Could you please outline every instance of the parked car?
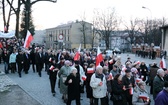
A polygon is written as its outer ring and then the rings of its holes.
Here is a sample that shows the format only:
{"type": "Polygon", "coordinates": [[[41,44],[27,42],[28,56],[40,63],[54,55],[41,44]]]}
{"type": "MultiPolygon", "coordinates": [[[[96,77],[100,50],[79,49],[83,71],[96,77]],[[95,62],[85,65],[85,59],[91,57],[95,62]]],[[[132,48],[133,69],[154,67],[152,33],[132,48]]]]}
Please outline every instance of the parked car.
{"type": "Polygon", "coordinates": [[[107,58],[108,57],[112,55],[113,51],[111,50],[107,50],[105,51],[106,53],[107,58]]]}
{"type": "Polygon", "coordinates": [[[117,54],[121,54],[121,50],[118,48],[114,48],[113,51],[117,54]]]}

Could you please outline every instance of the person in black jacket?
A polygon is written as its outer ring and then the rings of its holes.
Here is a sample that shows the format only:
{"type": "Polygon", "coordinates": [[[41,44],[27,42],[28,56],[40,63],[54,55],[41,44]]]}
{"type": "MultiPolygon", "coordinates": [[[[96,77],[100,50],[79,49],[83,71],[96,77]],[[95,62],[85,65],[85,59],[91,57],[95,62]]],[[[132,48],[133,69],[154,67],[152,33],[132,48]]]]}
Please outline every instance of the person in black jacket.
{"type": "Polygon", "coordinates": [[[53,58],[51,58],[51,64],[49,66],[49,71],[48,69],[50,82],[51,87],[51,91],[54,97],[55,95],[56,92],[55,91],[55,86],[57,77],[57,73],[59,69],[58,68],[58,64],[57,64],[55,59],[53,58]]]}
{"type": "Polygon", "coordinates": [[[42,53],[42,49],[39,49],[37,53],[36,54],[35,58],[36,66],[37,71],[40,77],[41,77],[41,72],[43,68],[43,66],[44,58],[42,53]]]}
{"type": "Polygon", "coordinates": [[[3,49],[2,56],[2,57],[4,64],[4,71],[7,75],[9,72],[9,57],[10,55],[8,50],[7,49],[3,49]]]}
{"type": "Polygon", "coordinates": [[[24,70],[25,74],[28,74],[28,71],[30,67],[30,56],[28,52],[29,51],[25,51],[24,55],[23,53],[24,59],[24,70]]]}
{"type": "Polygon", "coordinates": [[[35,58],[36,52],[35,54],[35,49],[32,49],[30,53],[30,61],[32,65],[33,72],[35,73],[35,58]]]}
{"type": "Polygon", "coordinates": [[[126,97],[124,95],[124,86],[122,82],[122,75],[121,74],[117,74],[114,78],[114,79],[112,83],[112,87],[113,93],[112,95],[113,105],[127,105],[126,102],[126,97]]]}
{"type": "Polygon", "coordinates": [[[127,73],[123,76],[122,81],[125,89],[126,89],[124,93],[124,94],[126,98],[126,102],[127,100],[128,105],[132,105],[132,98],[133,92],[132,94],[131,89],[132,91],[135,86],[135,80],[133,76],[131,75],[131,71],[132,70],[128,69],[124,71],[127,73]]]}
{"type": "Polygon", "coordinates": [[[23,68],[24,60],[23,52],[20,50],[19,49],[18,54],[16,57],[16,61],[18,68],[18,72],[20,78],[21,76],[21,72],[23,68]]]}
{"type": "Polygon", "coordinates": [[[69,86],[68,87],[68,98],[67,105],[71,105],[71,101],[73,100],[76,100],[76,105],[81,105],[80,102],[80,81],[78,76],[80,75],[77,75],[77,69],[76,68],[72,68],[71,74],[68,76],[65,82],[65,85],[69,86]]]}

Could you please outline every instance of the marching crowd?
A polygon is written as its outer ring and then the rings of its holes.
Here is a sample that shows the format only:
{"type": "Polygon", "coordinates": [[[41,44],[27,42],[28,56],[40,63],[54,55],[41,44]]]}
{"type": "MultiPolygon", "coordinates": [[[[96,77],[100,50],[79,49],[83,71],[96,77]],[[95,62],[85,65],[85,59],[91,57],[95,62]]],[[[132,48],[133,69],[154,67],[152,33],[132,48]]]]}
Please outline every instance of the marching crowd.
{"type": "Polygon", "coordinates": [[[64,51],[51,49],[45,50],[42,46],[38,46],[32,45],[29,50],[21,48],[22,43],[14,39],[10,39],[10,41],[6,41],[2,40],[1,46],[1,56],[3,60],[5,73],[7,74],[11,71],[12,74],[17,72],[19,77],[22,78],[22,73],[28,74],[29,72],[30,66],[32,66],[33,72],[37,72],[39,77],[43,77],[42,76],[41,72],[43,68],[49,76],[51,92],[54,97],[59,90],[54,90],[57,83],[62,95],[62,99],[67,105],[71,105],[71,100],[76,100],[76,105],[81,105],[80,100],[81,99],[80,94],[86,92],[86,96],[90,99],[90,105],[98,105],[100,100],[101,105],[109,105],[109,101],[113,101],[113,105],[150,105],[151,100],[155,100],[155,105],[167,105],[168,101],[168,70],[165,68],[159,68],[155,62],[147,66],[144,61],[132,61],[129,56],[124,64],[121,63],[121,57],[116,55],[115,54],[109,57],[106,57],[105,54],[102,54],[103,60],[96,66],[97,53],[93,51],[85,51],[80,53],[80,59],[74,61],[75,52],[63,50],[64,51]],[[146,85],[150,85],[150,93],[146,89],[146,85]],[[153,99],[150,99],[149,94],[153,94],[153,99]],[[55,82],[58,81],[58,83],[55,82]]]}

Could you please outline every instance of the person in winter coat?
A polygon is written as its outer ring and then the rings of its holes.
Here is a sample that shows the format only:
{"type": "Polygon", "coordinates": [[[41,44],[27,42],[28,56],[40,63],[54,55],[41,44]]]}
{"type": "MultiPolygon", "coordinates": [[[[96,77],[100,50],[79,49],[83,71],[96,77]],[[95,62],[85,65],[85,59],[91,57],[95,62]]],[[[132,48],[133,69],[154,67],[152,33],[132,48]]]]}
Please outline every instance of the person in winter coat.
{"type": "Polygon", "coordinates": [[[145,82],[141,81],[139,82],[138,83],[136,87],[135,87],[132,100],[132,104],[135,105],[150,105],[150,102],[149,95],[145,87],[146,86],[145,82]]]}
{"type": "Polygon", "coordinates": [[[71,69],[70,62],[71,61],[67,60],[65,61],[65,65],[61,67],[60,71],[59,71],[58,75],[60,79],[60,93],[64,95],[63,96],[62,98],[66,104],[67,100],[67,87],[64,83],[67,77],[71,72],[71,69]]]}
{"type": "Polygon", "coordinates": [[[94,105],[98,105],[99,98],[101,101],[101,105],[106,105],[106,100],[107,88],[105,75],[103,74],[103,70],[102,66],[97,66],[96,69],[95,73],[93,74],[91,78],[90,85],[91,86],[93,90],[94,104],[94,105]]]}
{"type": "Polygon", "coordinates": [[[18,68],[18,72],[20,79],[21,77],[21,72],[23,68],[24,63],[24,59],[23,52],[20,50],[19,49],[17,56],[16,57],[16,61],[18,68]]]}
{"type": "Polygon", "coordinates": [[[15,50],[13,50],[13,51],[10,55],[9,59],[9,63],[11,67],[11,73],[15,73],[16,71],[16,55],[17,55],[15,50]]]}
{"type": "Polygon", "coordinates": [[[147,81],[146,80],[148,69],[144,61],[142,61],[140,65],[140,75],[141,79],[143,75],[143,81],[147,81]]]}
{"type": "Polygon", "coordinates": [[[150,70],[149,74],[150,80],[149,85],[151,86],[150,89],[150,94],[153,94],[153,82],[154,78],[157,74],[157,71],[159,68],[156,63],[153,63],[150,68],[150,70]]]}
{"type": "Polygon", "coordinates": [[[75,67],[77,70],[77,75],[80,75],[78,76],[80,81],[81,87],[81,93],[84,93],[84,79],[83,81],[82,76],[85,76],[85,73],[82,66],[80,65],[78,60],[74,61],[75,63],[75,67]]]}
{"type": "Polygon", "coordinates": [[[65,85],[69,86],[68,87],[68,98],[67,105],[71,105],[71,101],[74,100],[76,100],[76,105],[81,105],[80,102],[80,80],[78,76],[80,75],[77,75],[77,69],[73,67],[72,68],[70,75],[68,75],[67,80],[66,78],[65,85]]]}
{"type": "Polygon", "coordinates": [[[4,64],[4,71],[7,75],[9,72],[9,57],[10,55],[8,50],[6,49],[4,49],[2,53],[2,57],[4,64]]]}
{"type": "Polygon", "coordinates": [[[126,99],[124,95],[124,89],[123,88],[124,86],[122,82],[122,77],[124,77],[120,74],[117,74],[114,78],[114,79],[112,83],[112,88],[113,94],[112,95],[113,105],[126,105],[126,99]]]}
{"type": "Polygon", "coordinates": [[[51,64],[49,66],[49,71],[48,69],[50,82],[51,90],[52,93],[54,97],[55,96],[55,92],[56,94],[55,89],[56,81],[57,77],[57,73],[59,69],[58,70],[58,66],[55,59],[53,58],[51,58],[51,64]]]}
{"type": "Polygon", "coordinates": [[[132,70],[128,69],[124,71],[127,73],[123,76],[122,80],[123,84],[126,89],[124,92],[125,98],[126,96],[126,100],[128,104],[128,105],[132,105],[132,94],[134,93],[131,92],[133,89],[135,85],[135,80],[131,73],[131,71],[132,70]]]}
{"type": "Polygon", "coordinates": [[[90,85],[91,76],[94,74],[95,70],[95,64],[91,63],[86,71],[86,78],[87,76],[86,81],[86,94],[88,99],[89,97],[90,101],[90,105],[93,105],[93,91],[91,86],[90,85]]]}
{"type": "Polygon", "coordinates": [[[164,77],[165,73],[163,69],[158,69],[157,72],[157,74],[154,79],[153,84],[153,99],[155,99],[158,93],[163,89],[164,85],[164,77]]]}
{"type": "Polygon", "coordinates": [[[159,93],[155,99],[155,105],[167,105],[168,103],[168,82],[167,80],[164,84],[164,89],[160,92],[159,93]]]}

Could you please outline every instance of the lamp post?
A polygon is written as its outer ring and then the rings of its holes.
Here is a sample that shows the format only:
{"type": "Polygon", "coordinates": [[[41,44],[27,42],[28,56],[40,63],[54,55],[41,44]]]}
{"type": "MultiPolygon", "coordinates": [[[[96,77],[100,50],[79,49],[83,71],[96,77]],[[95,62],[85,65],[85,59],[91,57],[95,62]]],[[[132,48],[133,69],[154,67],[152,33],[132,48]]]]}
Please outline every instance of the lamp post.
{"type": "MultiPolygon", "coordinates": [[[[151,24],[151,29],[150,27],[151,31],[151,35],[152,33],[153,22],[152,17],[152,13],[150,9],[144,6],[142,6],[142,8],[148,10],[150,12],[151,24]]],[[[147,43],[148,41],[147,32],[146,35],[145,43],[147,43]]],[[[150,37],[154,39],[152,36],[150,37]]],[[[155,41],[153,40],[152,40],[153,42],[155,41]]],[[[148,22],[148,19],[147,20],[148,22]]],[[[149,42],[149,43],[150,43],[151,42],[149,42]]]]}

